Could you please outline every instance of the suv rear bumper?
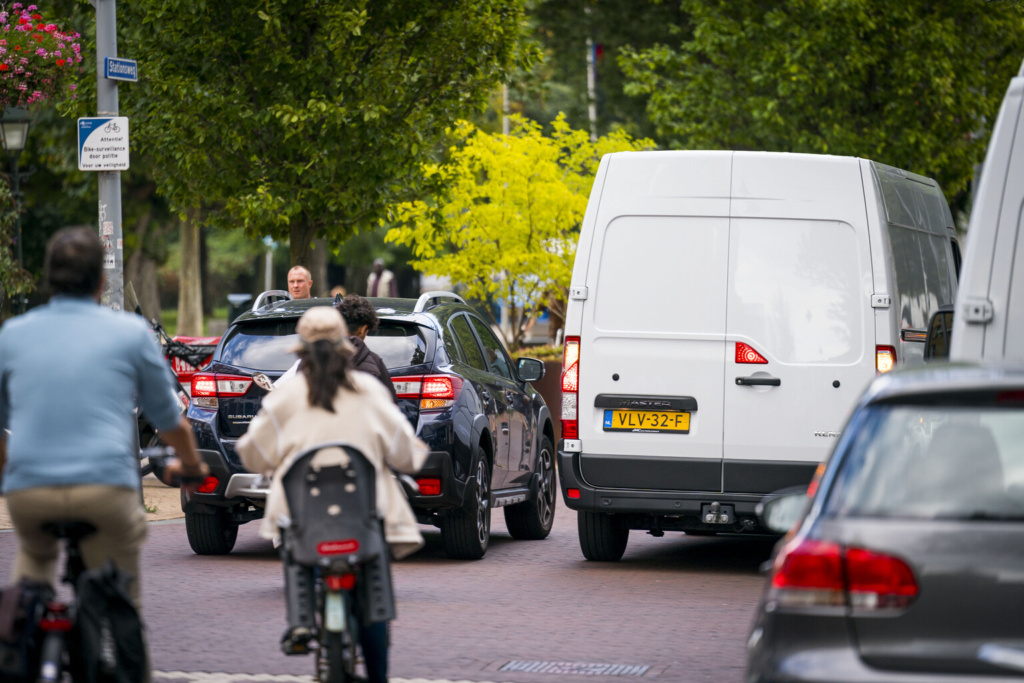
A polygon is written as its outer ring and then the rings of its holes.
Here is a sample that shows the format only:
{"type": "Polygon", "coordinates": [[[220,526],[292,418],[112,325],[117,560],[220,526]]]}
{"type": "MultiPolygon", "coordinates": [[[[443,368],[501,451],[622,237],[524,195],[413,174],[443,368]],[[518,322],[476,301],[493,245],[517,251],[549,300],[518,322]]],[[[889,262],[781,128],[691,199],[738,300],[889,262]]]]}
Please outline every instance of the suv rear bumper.
{"type": "Polygon", "coordinates": [[[451,456],[448,452],[434,451],[429,453],[423,467],[413,478],[418,479],[439,479],[441,484],[441,491],[439,495],[430,496],[419,494],[413,494],[409,496],[411,505],[415,510],[430,513],[443,509],[459,507],[463,505],[465,497],[467,482],[458,480],[454,474],[451,456]]]}

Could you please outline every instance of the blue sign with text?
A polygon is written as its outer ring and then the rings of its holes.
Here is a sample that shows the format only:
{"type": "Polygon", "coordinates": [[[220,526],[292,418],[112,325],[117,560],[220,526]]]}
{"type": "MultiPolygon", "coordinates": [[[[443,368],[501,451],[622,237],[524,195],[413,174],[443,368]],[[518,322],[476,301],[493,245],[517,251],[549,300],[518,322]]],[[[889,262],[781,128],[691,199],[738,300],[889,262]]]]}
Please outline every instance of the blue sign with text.
{"type": "Polygon", "coordinates": [[[108,79],[134,82],[138,82],[138,66],[136,60],[112,57],[106,57],[104,64],[104,77],[108,79]]]}

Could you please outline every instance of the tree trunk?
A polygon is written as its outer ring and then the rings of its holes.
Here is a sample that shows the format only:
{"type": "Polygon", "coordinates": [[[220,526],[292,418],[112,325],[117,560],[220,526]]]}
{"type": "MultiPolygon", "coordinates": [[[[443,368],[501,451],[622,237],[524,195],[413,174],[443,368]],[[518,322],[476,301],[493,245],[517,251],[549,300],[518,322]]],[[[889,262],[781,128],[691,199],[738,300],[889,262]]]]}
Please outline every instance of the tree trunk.
{"type": "Polygon", "coordinates": [[[311,254],[311,259],[307,267],[311,272],[312,283],[311,296],[327,296],[329,289],[327,270],[328,254],[326,241],[322,239],[316,239],[313,243],[313,248],[311,254]]]}
{"type": "Polygon", "coordinates": [[[125,282],[126,288],[130,284],[135,293],[139,305],[144,316],[162,322],[156,262],[146,254],[146,250],[142,247],[150,234],[149,230],[152,219],[153,210],[150,206],[134,225],[132,231],[137,238],[138,247],[129,254],[125,264],[125,282]]]}
{"type": "Polygon", "coordinates": [[[200,260],[200,209],[191,207],[186,213],[186,219],[181,226],[181,266],[179,274],[179,293],[177,334],[189,336],[203,336],[202,294],[200,260]]]}
{"type": "MultiPolygon", "coordinates": [[[[312,245],[317,231],[315,226],[311,224],[306,217],[302,216],[291,225],[290,233],[289,254],[290,260],[289,267],[300,265],[309,269],[313,259],[312,252],[312,245]]],[[[324,283],[314,281],[314,287],[318,287],[324,283]]]]}

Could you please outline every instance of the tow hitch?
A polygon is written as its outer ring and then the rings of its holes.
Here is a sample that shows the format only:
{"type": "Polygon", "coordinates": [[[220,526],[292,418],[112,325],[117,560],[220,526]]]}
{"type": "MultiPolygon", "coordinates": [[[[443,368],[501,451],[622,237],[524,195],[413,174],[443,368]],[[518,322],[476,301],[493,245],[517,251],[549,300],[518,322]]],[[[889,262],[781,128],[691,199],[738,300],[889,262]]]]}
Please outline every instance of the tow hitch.
{"type": "Polygon", "coordinates": [[[709,504],[703,504],[701,510],[701,518],[704,523],[719,525],[732,525],[736,520],[735,509],[733,505],[722,505],[716,501],[709,504]]]}

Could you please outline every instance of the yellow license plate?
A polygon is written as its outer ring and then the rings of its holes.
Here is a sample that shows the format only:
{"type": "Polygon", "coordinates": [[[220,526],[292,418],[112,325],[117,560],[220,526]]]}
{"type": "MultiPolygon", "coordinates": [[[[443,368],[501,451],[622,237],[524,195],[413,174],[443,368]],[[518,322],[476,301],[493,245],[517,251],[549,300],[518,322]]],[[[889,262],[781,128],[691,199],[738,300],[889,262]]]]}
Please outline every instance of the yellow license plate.
{"type": "Polygon", "coordinates": [[[690,425],[690,412],[671,412],[628,410],[604,410],[604,431],[624,431],[644,433],[657,433],[661,432],[688,433],[690,425]]]}

